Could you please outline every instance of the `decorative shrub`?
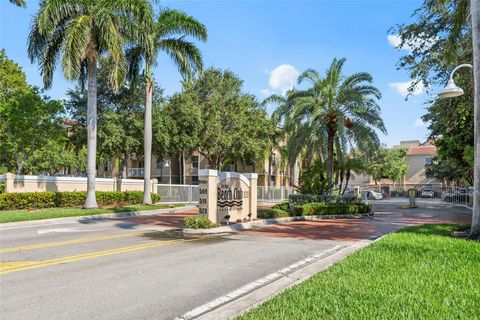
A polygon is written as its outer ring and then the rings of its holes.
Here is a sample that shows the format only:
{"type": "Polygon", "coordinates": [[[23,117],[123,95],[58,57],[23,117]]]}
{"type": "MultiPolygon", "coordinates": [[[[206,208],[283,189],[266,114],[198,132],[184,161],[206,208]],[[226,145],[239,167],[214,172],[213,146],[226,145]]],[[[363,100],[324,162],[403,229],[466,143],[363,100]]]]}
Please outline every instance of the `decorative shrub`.
{"type": "Polygon", "coordinates": [[[355,197],[349,196],[327,195],[322,195],[300,194],[294,194],[289,196],[289,201],[294,207],[305,204],[310,203],[338,204],[357,204],[362,203],[360,199],[355,197]]]}
{"type": "MultiPolygon", "coordinates": [[[[86,192],[29,192],[27,193],[6,193],[0,194],[0,210],[14,210],[34,208],[37,209],[43,208],[66,207],[80,207],[84,204],[86,197],[86,192]]],[[[100,206],[108,206],[120,203],[130,205],[143,203],[143,191],[108,192],[98,191],[96,194],[97,204],[100,206]]],[[[152,194],[152,202],[156,203],[156,202],[160,201],[160,196],[157,194],[152,194]]]]}
{"type": "Polygon", "coordinates": [[[257,213],[257,217],[263,219],[267,219],[284,217],[288,217],[292,215],[291,212],[284,210],[273,208],[271,209],[258,209],[257,213]]]}
{"type": "Polygon", "coordinates": [[[214,228],[219,226],[218,224],[214,223],[207,218],[207,216],[203,215],[195,215],[197,216],[193,216],[184,218],[184,226],[185,228],[198,229],[205,229],[214,228]]]}
{"type": "Polygon", "coordinates": [[[360,203],[348,204],[337,204],[315,203],[308,203],[295,208],[295,213],[300,216],[311,215],[329,215],[352,214],[358,214],[367,213],[371,212],[371,205],[367,204],[360,203]]]}
{"type": "Polygon", "coordinates": [[[290,205],[289,201],[286,201],[276,204],[272,207],[273,209],[288,210],[290,209],[290,205]]]}
{"type": "Polygon", "coordinates": [[[0,183],[0,194],[5,192],[5,184],[4,183],[0,183]]]}

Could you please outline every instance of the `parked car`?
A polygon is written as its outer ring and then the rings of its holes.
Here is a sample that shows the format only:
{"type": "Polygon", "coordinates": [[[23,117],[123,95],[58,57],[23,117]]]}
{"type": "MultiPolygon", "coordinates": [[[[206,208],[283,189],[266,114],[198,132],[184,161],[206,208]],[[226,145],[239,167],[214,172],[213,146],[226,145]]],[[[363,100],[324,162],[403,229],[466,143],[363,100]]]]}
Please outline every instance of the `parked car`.
{"type": "Polygon", "coordinates": [[[420,196],[422,198],[434,198],[435,194],[433,190],[429,189],[423,189],[422,191],[421,189],[420,196]]]}
{"type": "Polygon", "coordinates": [[[367,198],[369,200],[379,200],[383,199],[383,194],[379,192],[371,190],[363,190],[361,193],[362,196],[360,197],[363,199],[367,198]]]}
{"type": "Polygon", "coordinates": [[[470,190],[465,188],[461,188],[450,192],[443,192],[441,196],[441,200],[443,201],[450,202],[457,202],[455,203],[462,202],[467,202],[469,201],[469,197],[473,196],[473,194],[470,190]]]}

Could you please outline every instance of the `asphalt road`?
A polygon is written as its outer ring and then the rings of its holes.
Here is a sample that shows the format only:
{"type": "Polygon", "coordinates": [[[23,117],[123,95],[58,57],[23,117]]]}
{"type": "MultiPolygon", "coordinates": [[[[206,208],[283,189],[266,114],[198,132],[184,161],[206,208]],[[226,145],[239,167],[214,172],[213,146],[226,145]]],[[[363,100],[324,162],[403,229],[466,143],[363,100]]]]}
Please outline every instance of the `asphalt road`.
{"type": "Polygon", "coordinates": [[[172,225],[155,223],[155,218],[116,221],[106,220],[47,225],[40,225],[0,230],[0,315],[4,319],[172,319],[247,284],[314,254],[330,249],[338,245],[348,245],[362,238],[371,238],[408,224],[419,224],[418,220],[408,218],[420,212],[425,216],[448,220],[457,217],[468,221],[468,209],[444,207],[435,203],[422,205],[421,211],[414,212],[398,209],[398,203],[385,201],[374,205],[376,210],[387,217],[354,221],[346,220],[304,224],[294,227],[290,225],[265,227],[234,235],[204,238],[184,238],[172,225]],[[348,230],[356,231],[355,235],[348,236],[348,230]],[[390,228],[376,228],[387,224],[390,228]]]}

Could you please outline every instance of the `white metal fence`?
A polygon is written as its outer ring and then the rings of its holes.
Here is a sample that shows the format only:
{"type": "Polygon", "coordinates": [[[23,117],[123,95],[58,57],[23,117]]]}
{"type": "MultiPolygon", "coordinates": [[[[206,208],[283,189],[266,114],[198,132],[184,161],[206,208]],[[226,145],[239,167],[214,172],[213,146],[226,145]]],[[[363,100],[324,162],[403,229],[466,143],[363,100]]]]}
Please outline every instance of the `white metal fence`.
{"type": "Polygon", "coordinates": [[[442,192],[439,198],[444,202],[471,207],[473,206],[473,195],[474,197],[473,187],[464,188],[460,187],[455,187],[447,186],[442,188],[442,192]]]}
{"type": "MultiPolygon", "coordinates": [[[[157,187],[157,192],[161,197],[161,202],[168,203],[182,202],[185,203],[193,203],[198,202],[198,185],[180,185],[158,184],[157,187]]],[[[257,187],[257,202],[280,202],[288,200],[289,195],[294,193],[294,187],[275,187],[257,187]]]]}
{"type": "Polygon", "coordinates": [[[295,193],[294,187],[274,186],[269,186],[267,187],[257,187],[257,202],[280,202],[288,200],[291,194],[295,193]]]}
{"type": "Polygon", "coordinates": [[[171,203],[180,202],[187,203],[198,202],[198,185],[179,185],[157,184],[157,192],[161,197],[161,202],[171,203]]]}

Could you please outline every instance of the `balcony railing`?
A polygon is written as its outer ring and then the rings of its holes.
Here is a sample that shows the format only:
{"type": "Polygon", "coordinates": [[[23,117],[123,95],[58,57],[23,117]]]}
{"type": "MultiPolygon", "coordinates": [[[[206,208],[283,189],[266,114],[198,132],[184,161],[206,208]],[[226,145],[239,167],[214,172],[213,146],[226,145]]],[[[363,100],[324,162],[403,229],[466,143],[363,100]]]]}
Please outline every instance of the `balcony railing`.
{"type": "Polygon", "coordinates": [[[128,168],[128,176],[131,177],[143,177],[144,175],[144,168],[128,168]]]}

